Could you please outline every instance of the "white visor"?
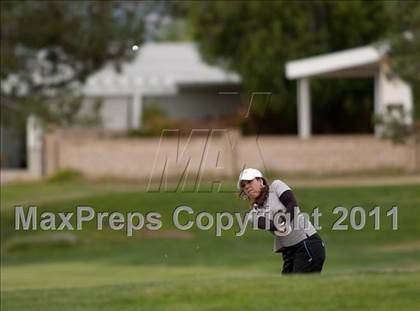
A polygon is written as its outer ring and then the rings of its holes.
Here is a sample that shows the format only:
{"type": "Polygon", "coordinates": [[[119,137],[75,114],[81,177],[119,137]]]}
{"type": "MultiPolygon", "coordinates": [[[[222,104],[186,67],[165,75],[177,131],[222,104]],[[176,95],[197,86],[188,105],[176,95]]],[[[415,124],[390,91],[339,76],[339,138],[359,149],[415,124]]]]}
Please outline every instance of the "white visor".
{"type": "Polygon", "coordinates": [[[247,168],[242,171],[239,176],[237,186],[238,190],[240,190],[241,189],[240,184],[242,180],[245,180],[250,181],[258,177],[258,178],[262,178],[263,176],[261,172],[259,170],[251,168],[247,168]]]}

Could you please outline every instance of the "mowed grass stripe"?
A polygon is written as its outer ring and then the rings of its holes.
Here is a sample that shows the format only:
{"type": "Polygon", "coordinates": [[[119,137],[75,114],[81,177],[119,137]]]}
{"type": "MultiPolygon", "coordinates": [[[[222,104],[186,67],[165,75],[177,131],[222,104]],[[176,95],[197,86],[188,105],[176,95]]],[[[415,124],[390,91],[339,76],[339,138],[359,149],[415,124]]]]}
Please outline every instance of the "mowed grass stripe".
{"type": "Polygon", "coordinates": [[[324,310],[413,310],[420,302],[418,294],[420,287],[420,272],[414,273],[384,273],[348,274],[312,276],[295,276],[289,277],[261,275],[222,276],[212,277],[200,276],[184,279],[122,284],[114,286],[98,286],[78,288],[39,290],[18,290],[1,292],[9,298],[1,305],[9,310],[25,310],[29,305],[31,310],[187,310],[250,310],[271,309],[276,306],[293,310],[305,310],[309,309],[324,310]]]}

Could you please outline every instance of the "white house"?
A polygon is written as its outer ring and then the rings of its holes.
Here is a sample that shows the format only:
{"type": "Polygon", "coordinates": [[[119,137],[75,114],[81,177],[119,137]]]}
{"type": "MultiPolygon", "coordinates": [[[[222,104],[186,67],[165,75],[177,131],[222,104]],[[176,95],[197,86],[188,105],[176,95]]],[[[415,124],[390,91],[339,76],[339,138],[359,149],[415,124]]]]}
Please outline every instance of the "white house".
{"type": "MultiPolygon", "coordinates": [[[[386,47],[365,46],[303,59],[290,61],[286,63],[286,77],[290,79],[296,79],[298,84],[297,93],[298,91],[298,133],[301,138],[307,138],[311,136],[311,106],[310,83],[310,79],[329,78],[351,78],[372,77],[374,80],[374,115],[380,115],[395,109],[401,109],[406,112],[407,116],[406,123],[412,123],[411,114],[413,107],[412,91],[410,86],[399,78],[389,74],[389,70],[387,62],[386,47]]],[[[377,125],[375,128],[375,134],[378,135],[380,129],[377,125]]]]}
{"type": "Polygon", "coordinates": [[[207,64],[202,60],[196,46],[192,43],[147,43],[138,50],[132,62],[123,65],[121,72],[117,72],[110,64],[89,77],[83,89],[83,93],[86,98],[82,110],[88,112],[92,109],[93,103],[99,98],[103,101],[100,114],[104,128],[115,130],[137,129],[142,127],[142,111],[144,106],[154,102],[170,117],[183,118],[212,117],[233,115],[239,103],[238,96],[229,96],[225,93],[239,91],[240,79],[238,75],[207,64]]]}

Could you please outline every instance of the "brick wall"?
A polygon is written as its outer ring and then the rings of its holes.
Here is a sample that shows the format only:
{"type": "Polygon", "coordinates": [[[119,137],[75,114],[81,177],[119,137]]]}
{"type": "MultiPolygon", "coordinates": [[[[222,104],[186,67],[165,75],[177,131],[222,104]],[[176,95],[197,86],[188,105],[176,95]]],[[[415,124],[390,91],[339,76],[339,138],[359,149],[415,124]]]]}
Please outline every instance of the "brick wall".
{"type": "MultiPolygon", "coordinates": [[[[414,151],[412,146],[408,145],[394,145],[390,142],[377,139],[369,135],[348,135],[340,136],[336,135],[334,136],[316,136],[306,140],[301,140],[295,137],[278,137],[274,136],[260,137],[258,143],[266,168],[277,171],[290,172],[347,172],[369,170],[377,170],[386,168],[397,169],[405,169],[409,170],[414,168],[414,151]]],[[[239,156],[241,162],[246,161],[253,164],[259,162],[255,154],[250,157],[249,151],[255,144],[256,138],[243,138],[241,141],[239,156]]]]}
{"type": "Polygon", "coordinates": [[[368,170],[395,169],[414,170],[420,151],[416,153],[413,145],[394,145],[390,142],[379,140],[369,135],[317,136],[304,141],[292,136],[262,136],[258,138],[254,136],[241,137],[237,131],[217,131],[212,133],[198,132],[189,137],[179,139],[175,137],[155,138],[115,138],[103,136],[99,133],[82,130],[58,130],[45,136],[45,162],[47,175],[52,175],[59,170],[74,169],[82,172],[89,178],[109,177],[147,179],[152,175],[156,178],[160,177],[165,169],[169,176],[179,176],[185,172],[193,177],[199,171],[206,175],[225,176],[235,176],[244,165],[272,171],[317,173],[324,172],[354,172],[368,170]],[[185,171],[187,164],[190,169],[185,171]]]}

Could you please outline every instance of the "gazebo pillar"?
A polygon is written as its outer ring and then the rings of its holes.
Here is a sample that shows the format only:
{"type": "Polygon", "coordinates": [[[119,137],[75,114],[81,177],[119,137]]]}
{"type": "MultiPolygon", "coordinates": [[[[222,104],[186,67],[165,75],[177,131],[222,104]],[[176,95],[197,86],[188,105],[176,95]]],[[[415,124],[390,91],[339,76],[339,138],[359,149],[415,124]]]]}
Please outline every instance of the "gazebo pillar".
{"type": "Polygon", "coordinates": [[[297,108],[298,114],[298,134],[300,138],[305,139],[309,138],[311,135],[311,108],[310,85],[310,80],[306,78],[302,78],[297,81],[297,96],[298,104],[297,108]]]}
{"type": "MultiPolygon", "coordinates": [[[[383,78],[384,80],[383,72],[381,66],[379,66],[379,70],[375,73],[374,78],[374,116],[377,117],[381,116],[383,112],[381,108],[383,107],[383,78]]],[[[377,124],[374,124],[374,134],[378,139],[381,135],[381,126],[377,124]]]]}

